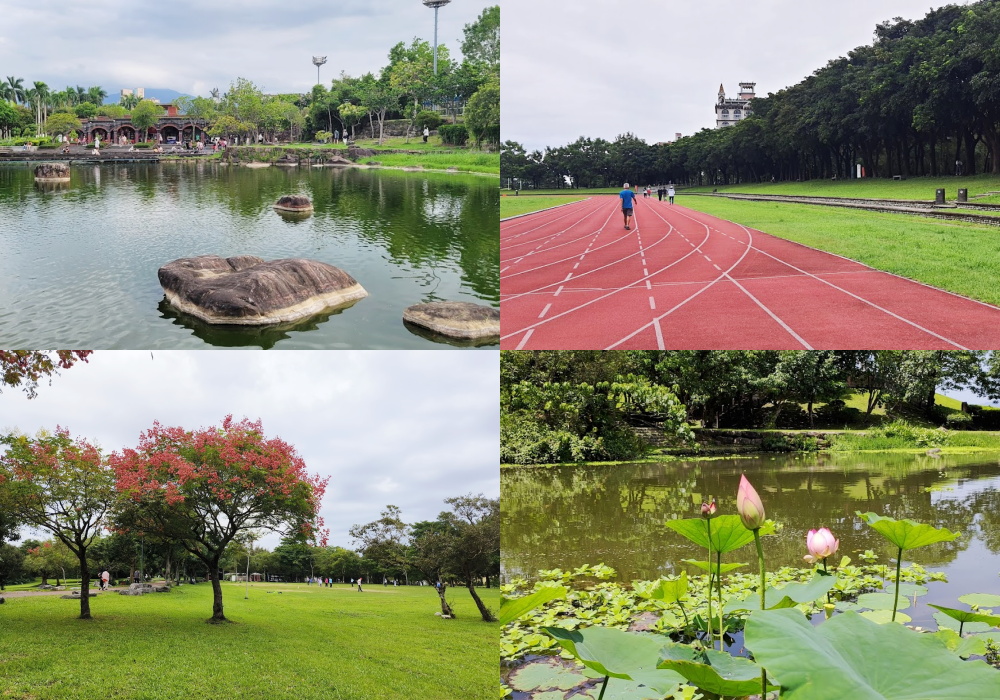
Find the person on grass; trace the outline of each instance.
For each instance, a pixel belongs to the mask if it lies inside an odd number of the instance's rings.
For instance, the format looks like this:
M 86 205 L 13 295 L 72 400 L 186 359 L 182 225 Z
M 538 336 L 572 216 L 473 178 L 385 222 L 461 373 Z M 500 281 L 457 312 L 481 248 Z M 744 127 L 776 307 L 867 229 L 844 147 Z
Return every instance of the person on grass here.
M 625 230 L 630 230 L 630 226 L 631 220 L 634 214 L 634 206 L 635 194 L 630 188 L 629 183 L 625 183 L 619 196 L 622 201 L 622 210 L 625 226 Z

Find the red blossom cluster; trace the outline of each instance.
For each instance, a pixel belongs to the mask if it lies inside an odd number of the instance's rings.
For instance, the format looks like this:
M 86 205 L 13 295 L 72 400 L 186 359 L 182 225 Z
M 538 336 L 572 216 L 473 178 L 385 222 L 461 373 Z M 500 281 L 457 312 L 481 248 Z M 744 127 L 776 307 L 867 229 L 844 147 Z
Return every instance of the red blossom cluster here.
M 158 422 L 141 434 L 138 447 L 111 454 L 110 464 L 115 469 L 117 490 L 137 501 L 162 498 L 168 506 L 178 505 L 189 499 L 202 500 L 206 498 L 221 504 L 253 504 L 267 511 L 267 505 L 296 498 L 305 498 L 310 513 L 318 512 L 328 480 L 308 473 L 304 462 L 293 446 L 278 438 L 264 438 L 261 422 L 245 418 L 236 423 L 230 414 L 220 426 L 188 431 L 179 427 L 165 427 Z M 309 537 L 319 534 L 325 539 L 321 518 L 314 522 L 305 522 L 302 527 Z
M 12 386 L 25 385 L 25 390 L 32 399 L 35 395 L 38 380 L 45 376 L 52 376 L 58 368 L 69 369 L 78 361 L 86 362 L 93 351 L 85 350 L 69 350 L 57 351 L 55 358 L 45 351 L 0 351 L 0 383 Z

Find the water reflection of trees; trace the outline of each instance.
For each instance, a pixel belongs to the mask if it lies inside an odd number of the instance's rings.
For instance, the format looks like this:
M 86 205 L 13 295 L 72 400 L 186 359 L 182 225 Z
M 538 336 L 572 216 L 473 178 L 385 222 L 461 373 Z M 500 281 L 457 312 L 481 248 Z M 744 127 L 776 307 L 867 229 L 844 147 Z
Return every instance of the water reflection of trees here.
M 714 494 L 723 512 L 735 512 L 735 497 L 740 473 L 745 471 L 765 499 L 769 515 L 784 526 L 768 543 L 769 558 L 777 565 L 801 565 L 806 531 L 821 526 L 830 527 L 841 540 L 842 552 L 852 556 L 867 549 L 875 550 L 885 563 L 895 553 L 880 536 L 861 522 L 855 511 L 871 511 L 898 518 L 907 517 L 960 531 L 966 536 L 954 541 L 911 551 L 905 558 L 931 567 L 948 564 L 977 537 L 992 551 L 1000 552 L 1000 495 L 990 487 L 1000 476 L 1000 467 L 995 460 L 985 461 L 982 456 L 948 456 L 938 459 L 900 455 L 865 456 L 821 455 L 635 465 L 612 467 L 505 471 L 501 477 L 504 524 L 504 561 L 507 572 L 531 574 L 539 568 L 568 567 L 601 561 L 619 570 L 622 579 L 647 578 L 672 571 L 681 558 L 704 558 L 704 553 L 662 525 L 670 517 L 694 517 L 700 500 Z M 752 562 L 750 549 L 734 554 L 735 560 Z

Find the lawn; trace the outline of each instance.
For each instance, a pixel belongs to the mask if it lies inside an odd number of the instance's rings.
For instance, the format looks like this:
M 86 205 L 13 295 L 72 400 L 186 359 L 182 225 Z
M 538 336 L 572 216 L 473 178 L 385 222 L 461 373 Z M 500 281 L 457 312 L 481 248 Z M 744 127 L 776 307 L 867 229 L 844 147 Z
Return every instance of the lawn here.
M 817 206 L 768 202 L 756 202 L 678 195 L 678 204 L 747 226 L 770 234 L 853 259 L 875 268 L 915 280 L 992 304 L 1000 304 L 1000 237 L 995 227 L 894 214 L 848 210 Z
M 987 192 L 1000 192 L 1000 176 L 988 175 L 971 176 L 917 177 L 901 181 L 881 179 L 845 180 L 836 181 L 826 180 L 721 186 L 694 187 L 687 190 L 693 192 L 712 192 L 715 188 L 720 192 L 764 194 L 802 195 L 830 197 L 920 200 L 934 200 L 936 189 L 944 187 L 948 200 L 955 200 L 958 188 L 968 188 L 970 197 Z M 1000 195 L 972 201 L 1000 202 Z
M 509 194 L 502 194 L 500 201 L 500 215 L 502 219 L 522 214 L 529 213 L 585 199 L 585 196 L 562 197 L 540 196 L 525 195 L 516 197 Z
M 425 168 L 445 170 L 453 167 L 460 171 L 499 175 L 499 153 L 445 145 L 441 143 L 440 137 L 432 136 L 425 145 L 420 137 L 413 138 L 408 145 L 403 138 L 386 138 L 380 147 L 377 140 L 357 140 L 357 146 L 377 150 L 390 150 L 395 149 L 422 152 L 417 154 L 404 153 L 388 154 L 380 154 L 370 159 L 362 159 L 358 162 L 374 160 L 388 167 L 420 166 Z M 346 157 L 347 147 L 342 144 L 295 143 L 280 146 L 282 148 L 337 151 Z
M 482 622 L 467 590 L 454 588 L 448 596 L 459 617 L 445 621 L 433 614 L 440 609 L 433 587 L 371 587 L 361 594 L 343 583 L 332 589 L 296 584 L 258 584 L 250 589 L 250 601 L 244 601 L 243 584 L 223 583 L 226 613 L 234 624 L 206 625 L 212 606 L 211 585 L 203 583 L 140 597 L 103 594 L 92 600 L 93 621 L 78 621 L 79 602 L 53 597 L 13 598 L 0 607 L 0 697 L 21 700 L 60 698 L 151 699 L 252 697 L 297 700 L 351 700 L 421 698 L 440 700 L 491 700 L 496 697 L 495 667 L 499 652 L 499 624 Z M 498 589 L 479 589 L 485 603 L 496 610 L 500 606 Z

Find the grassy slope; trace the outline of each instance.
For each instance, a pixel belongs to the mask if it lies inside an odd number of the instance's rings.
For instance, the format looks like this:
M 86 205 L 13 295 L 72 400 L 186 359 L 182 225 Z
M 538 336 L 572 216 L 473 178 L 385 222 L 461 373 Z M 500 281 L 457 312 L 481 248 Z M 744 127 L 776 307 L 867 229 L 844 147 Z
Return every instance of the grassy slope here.
M 584 199 L 584 196 L 554 198 L 541 196 L 501 196 L 500 203 L 500 219 L 541 210 Z
M 425 168 L 446 170 L 452 166 L 463 172 L 473 172 L 499 175 L 499 153 L 482 151 L 470 148 L 461 148 L 442 144 L 439 137 L 433 135 L 425 145 L 420 138 L 412 139 L 407 145 L 404 138 L 387 138 L 382 145 L 378 145 L 378 141 L 362 140 L 356 141 L 359 147 L 379 150 L 384 149 L 398 149 L 424 152 L 419 154 L 381 154 L 372 159 L 390 167 L 421 166 Z M 282 147 L 289 148 L 341 151 L 346 158 L 347 147 L 342 144 L 296 143 Z
M 733 192 L 765 194 L 805 195 L 835 197 L 855 197 L 889 199 L 934 200 L 936 188 L 945 188 L 948 199 L 956 199 L 958 187 L 968 188 L 970 197 L 990 191 L 1000 191 L 1000 177 L 988 175 L 964 177 L 929 177 L 913 178 L 903 181 L 876 179 L 832 181 L 826 180 L 816 180 L 804 182 L 786 182 L 770 184 L 745 184 L 728 186 L 692 188 L 688 191 L 711 192 L 714 188 L 721 192 Z M 987 199 L 978 199 L 973 201 L 1000 201 L 1000 197 L 993 196 Z
M 375 585 L 361 594 L 342 584 L 333 589 L 291 584 L 260 584 L 250 589 L 250 601 L 245 603 L 241 584 L 223 584 L 227 614 L 236 624 L 206 625 L 211 612 L 211 587 L 204 583 L 141 597 L 102 595 L 92 600 L 93 621 L 76 621 L 80 603 L 55 597 L 14 598 L 0 608 L 0 696 L 19 700 L 61 698 L 149 699 L 248 697 L 297 700 L 350 700 L 416 698 L 443 700 L 492 700 L 496 695 L 495 667 L 499 646 L 499 625 L 482 623 L 466 589 L 456 589 L 447 597 L 456 604 L 457 620 L 442 620 L 432 614 L 439 609 L 436 592 L 430 587 L 385 588 Z M 499 607 L 499 590 L 479 589 L 486 604 L 495 609 Z
M 678 204 L 730 220 L 770 234 L 850 258 L 876 268 L 993 304 L 1000 304 L 1000 238 L 995 227 L 922 218 L 913 216 L 844 210 L 805 205 L 739 201 L 700 197 L 678 196 Z

